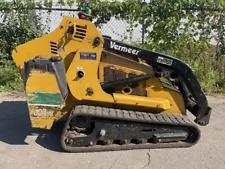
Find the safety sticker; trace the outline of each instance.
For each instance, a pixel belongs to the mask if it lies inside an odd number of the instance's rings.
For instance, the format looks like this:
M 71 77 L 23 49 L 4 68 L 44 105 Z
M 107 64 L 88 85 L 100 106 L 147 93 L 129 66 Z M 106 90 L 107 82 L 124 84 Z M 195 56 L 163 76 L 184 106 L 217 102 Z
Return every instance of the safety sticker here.
M 157 62 L 159 63 L 171 66 L 173 62 L 173 60 L 159 56 L 158 55 Z
M 96 53 L 84 52 L 80 52 L 80 59 L 85 60 L 96 60 L 97 58 L 97 57 Z

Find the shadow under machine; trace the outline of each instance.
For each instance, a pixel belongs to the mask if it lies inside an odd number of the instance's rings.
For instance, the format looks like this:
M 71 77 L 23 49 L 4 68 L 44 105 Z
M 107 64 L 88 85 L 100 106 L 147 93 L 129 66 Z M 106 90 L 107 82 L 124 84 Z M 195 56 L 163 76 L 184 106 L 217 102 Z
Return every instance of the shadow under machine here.
M 197 78 L 189 66 L 177 58 L 137 47 L 114 40 L 107 36 L 103 36 L 96 27 L 90 20 L 91 16 L 86 12 L 81 12 L 78 18 L 65 16 L 59 25 L 55 30 L 48 34 L 25 43 L 18 46 L 13 50 L 13 58 L 20 71 L 24 84 L 30 119 L 32 127 L 51 130 L 54 124 L 62 123 L 63 125 L 60 142 L 63 149 L 69 152 L 80 152 L 103 151 L 160 148 L 179 148 L 190 147 L 194 145 L 199 141 L 200 135 L 199 125 L 206 126 L 209 122 L 211 109 L 208 105 L 206 97 L 202 90 Z M 194 115 L 195 121 L 188 118 L 188 111 Z

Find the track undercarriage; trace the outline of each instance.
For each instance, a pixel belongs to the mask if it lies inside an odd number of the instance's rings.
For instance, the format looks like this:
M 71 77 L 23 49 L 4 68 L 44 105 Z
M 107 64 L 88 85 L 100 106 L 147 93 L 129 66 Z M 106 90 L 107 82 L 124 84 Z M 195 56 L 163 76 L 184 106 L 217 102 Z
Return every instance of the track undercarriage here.
M 200 132 L 196 126 L 186 117 L 181 115 L 155 114 L 144 112 L 131 111 L 93 106 L 79 105 L 74 108 L 65 125 L 61 138 L 61 144 L 64 149 L 69 152 L 79 152 L 102 151 L 127 150 L 133 149 L 174 148 L 189 147 L 194 145 L 198 140 L 200 136 Z

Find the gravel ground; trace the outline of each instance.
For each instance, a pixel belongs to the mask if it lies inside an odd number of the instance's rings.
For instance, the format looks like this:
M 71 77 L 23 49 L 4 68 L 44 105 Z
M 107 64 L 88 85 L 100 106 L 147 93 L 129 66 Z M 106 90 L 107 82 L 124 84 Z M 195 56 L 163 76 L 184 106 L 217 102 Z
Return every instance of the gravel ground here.
M 153 169 L 225 169 L 225 130 L 224 126 L 225 116 L 225 96 L 208 96 L 209 102 L 213 109 L 210 124 L 205 127 L 200 127 L 202 134 L 201 138 L 198 144 L 188 149 L 165 149 L 120 151 L 93 153 L 81 153 L 75 154 L 62 152 L 59 142 L 59 136 L 55 133 L 44 135 L 43 133 L 35 131 L 30 127 L 27 107 L 24 95 L 20 93 L 15 93 L 11 94 L 0 94 L 0 169 L 34 169 L 38 168 L 45 169 L 71 169 L 69 168 L 78 169 Z

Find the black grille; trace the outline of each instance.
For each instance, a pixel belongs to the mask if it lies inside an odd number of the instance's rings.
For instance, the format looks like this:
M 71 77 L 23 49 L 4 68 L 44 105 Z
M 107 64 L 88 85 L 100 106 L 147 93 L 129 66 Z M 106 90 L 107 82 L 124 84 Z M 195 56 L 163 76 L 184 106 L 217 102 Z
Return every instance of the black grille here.
M 75 38 L 84 40 L 83 39 L 85 38 L 87 30 L 87 26 L 76 25 L 76 31 L 74 37 Z
M 58 54 L 58 50 L 57 43 L 50 41 L 50 45 L 51 51 L 52 54 L 56 54 L 57 55 Z

